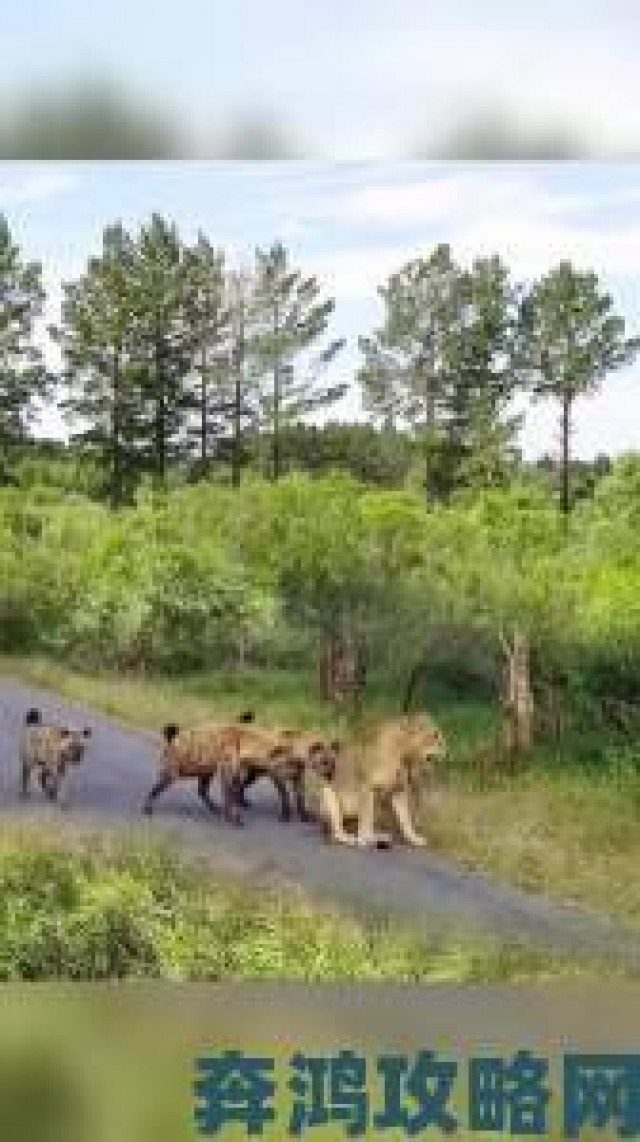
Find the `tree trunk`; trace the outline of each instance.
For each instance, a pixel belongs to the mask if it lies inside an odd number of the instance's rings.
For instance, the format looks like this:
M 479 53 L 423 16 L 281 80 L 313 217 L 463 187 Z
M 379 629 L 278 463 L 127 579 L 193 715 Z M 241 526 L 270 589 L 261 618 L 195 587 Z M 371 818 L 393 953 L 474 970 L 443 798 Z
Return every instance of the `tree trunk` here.
M 563 397 L 562 410 L 562 444 L 561 477 L 562 482 L 561 495 L 561 508 L 566 525 L 570 511 L 570 439 L 571 417 L 571 397 L 566 393 Z
M 273 423 L 272 427 L 273 433 L 272 450 L 273 480 L 278 481 L 280 474 L 280 359 L 276 356 L 273 373 Z M 274 308 L 274 334 L 277 354 L 277 345 L 279 318 L 277 304 Z
M 426 666 L 425 661 L 421 659 L 413 668 L 410 674 L 405 693 L 403 704 L 403 711 L 406 715 L 410 712 L 413 701 L 414 694 L 420 679 L 425 673 Z
M 121 504 L 123 499 L 122 470 L 120 411 L 121 394 L 120 389 L 120 362 L 119 355 L 116 351 L 113 362 L 113 410 L 111 432 L 111 464 L 110 497 L 111 509 L 116 510 Z
M 274 397 L 273 420 L 273 435 L 272 450 L 273 472 L 273 480 L 277 482 L 279 478 L 281 469 L 280 458 L 280 442 L 279 403 L 279 371 L 277 367 L 274 371 Z
M 534 701 L 531 683 L 529 647 L 525 636 L 516 628 L 513 633 L 511 644 L 501 635 L 502 650 L 505 656 L 502 703 L 505 711 L 504 735 L 507 754 L 513 758 L 529 751 L 533 744 Z
M 239 324 L 235 348 L 235 380 L 234 403 L 233 431 L 232 470 L 232 483 L 233 487 L 239 487 L 241 482 L 242 456 L 242 422 L 241 417 L 242 413 L 244 346 L 244 306 L 240 301 Z
M 356 705 L 360 699 L 364 683 L 364 663 L 353 641 L 335 633 L 329 637 L 322 650 L 320 661 L 320 690 L 323 700 L 332 702 L 343 707 L 350 697 Z
M 201 372 L 201 415 L 200 438 L 200 449 L 202 466 L 204 471 L 207 459 L 208 447 L 207 396 L 208 396 L 206 374 L 206 349 L 202 348 Z
M 157 486 L 164 490 L 166 479 L 166 402 L 165 349 L 162 336 L 157 331 L 155 346 L 155 376 L 156 398 L 154 433 L 154 457 L 155 477 Z

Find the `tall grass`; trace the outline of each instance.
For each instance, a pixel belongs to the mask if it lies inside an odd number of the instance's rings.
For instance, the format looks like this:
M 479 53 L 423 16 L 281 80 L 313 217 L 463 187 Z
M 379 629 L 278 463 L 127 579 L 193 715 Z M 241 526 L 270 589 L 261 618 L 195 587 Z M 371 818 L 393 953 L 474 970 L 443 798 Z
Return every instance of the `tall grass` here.
M 4 828 L 0 848 L 0 981 L 70 979 L 75 981 L 139 977 L 200 981 L 263 979 L 298 980 L 492 981 L 548 978 L 586 973 L 572 962 L 521 947 L 437 935 L 428 938 L 397 922 L 364 922 L 342 912 L 313 904 L 300 891 L 254 889 L 227 879 L 218 881 L 169 849 L 133 836 L 122 838 L 66 833 L 64 839 L 39 827 Z

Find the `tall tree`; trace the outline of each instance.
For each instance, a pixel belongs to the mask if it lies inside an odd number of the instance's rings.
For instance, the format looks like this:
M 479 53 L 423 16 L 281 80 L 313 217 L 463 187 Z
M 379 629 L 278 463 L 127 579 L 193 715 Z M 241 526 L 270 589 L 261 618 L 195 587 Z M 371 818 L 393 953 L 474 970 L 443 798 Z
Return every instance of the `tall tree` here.
M 116 508 L 131 498 L 141 467 L 139 450 L 142 427 L 141 393 L 132 353 L 134 345 L 131 317 L 134 301 L 131 293 L 135 257 L 134 242 L 119 222 L 107 227 L 103 234 L 101 255 L 89 258 L 86 271 L 77 281 L 63 284 L 62 323 L 49 331 L 61 347 L 64 361 L 63 379 L 68 391 L 62 407 L 71 423 L 83 425 L 73 435 L 98 454 L 106 476 L 106 489 L 111 506 Z
M 230 358 L 231 315 L 225 270 L 225 252 L 213 246 L 201 232 L 195 245 L 186 251 L 187 299 L 188 320 L 193 330 L 193 351 L 192 374 L 188 382 L 184 400 L 186 408 L 194 414 L 194 423 L 189 425 L 188 434 L 197 450 L 200 472 L 206 471 L 214 450 L 230 421 L 234 403 L 233 380 Z
M 147 458 L 156 486 L 165 487 L 169 462 L 185 450 L 185 380 L 192 367 L 196 343 L 195 333 L 188 313 L 188 268 L 186 252 L 175 225 L 154 214 L 148 224 L 143 226 L 136 241 L 132 280 L 134 344 L 133 350 L 142 385 L 146 423 L 145 442 Z
M 566 520 L 571 509 L 570 465 L 571 457 L 570 442 L 575 401 L 581 396 L 596 392 L 607 374 L 632 360 L 640 348 L 640 338 L 626 338 L 624 319 L 615 313 L 611 295 L 602 289 L 596 273 L 577 271 L 569 261 L 563 261 L 533 286 L 522 307 L 522 357 L 534 395 L 556 399 L 560 405 L 561 455 L 561 508 Z
M 43 310 L 45 295 L 41 280 L 41 267 L 37 262 L 24 262 L 19 248 L 13 239 L 7 219 L 0 213 L 0 478 L 6 478 L 9 450 L 24 438 L 29 424 L 35 416 L 34 400 L 47 396 L 49 385 L 41 351 L 34 340 L 34 327 Z
M 262 380 L 260 398 L 263 425 L 272 437 L 272 476 L 277 481 L 282 471 L 281 440 L 283 427 L 296 423 L 312 410 L 331 405 L 344 394 L 347 385 L 326 383 L 323 372 L 344 346 L 344 339 L 332 339 L 314 354 L 311 350 L 326 334 L 335 303 L 333 299 L 322 300 L 320 287 L 315 277 L 304 277 L 299 270 L 291 268 L 287 250 L 281 242 L 275 242 L 268 251 L 257 250 L 255 298 L 257 324 L 252 342 L 252 357 L 257 373 Z M 297 362 L 301 356 L 306 357 L 301 366 Z
M 500 443 L 516 425 L 503 425 L 505 431 L 499 433 L 500 419 L 511 392 L 513 379 L 512 358 L 515 350 L 518 307 L 506 270 L 498 258 L 477 259 L 470 270 L 464 270 L 454 262 L 449 245 L 440 243 L 429 256 L 408 262 L 378 291 L 385 307 L 383 323 L 372 337 L 359 340 L 365 360 L 359 374 L 366 408 L 386 424 L 406 423 L 426 440 L 427 490 L 434 493 L 441 483 L 434 470 L 435 460 L 453 473 L 457 465 L 479 444 Z
M 455 325 L 460 316 L 461 280 L 459 268 L 454 264 L 449 246 L 441 243 L 429 257 L 413 259 L 389 277 L 388 283 L 377 290 L 385 309 L 383 323 L 372 336 L 359 339 L 364 362 L 360 375 L 366 409 L 389 425 L 405 420 L 414 428 L 434 429 L 440 421 L 446 391 L 451 375 L 451 348 Z
M 518 359 L 522 290 L 511 282 L 508 269 L 497 255 L 475 259 L 471 267 L 461 275 L 460 297 L 463 308 L 463 319 L 452 346 L 452 368 L 445 405 L 451 439 L 459 445 L 461 461 L 459 474 L 462 482 L 475 487 L 497 483 L 503 479 L 509 462 L 513 460 L 515 438 L 523 416 L 512 413 L 511 400 L 522 382 Z
M 228 362 L 230 382 L 230 397 L 227 409 L 227 423 L 225 434 L 231 466 L 232 485 L 236 487 L 240 485 L 244 466 L 248 458 L 248 451 L 246 439 L 248 429 L 258 428 L 259 414 L 255 377 L 249 366 L 249 350 L 255 318 L 255 277 L 246 267 L 236 267 L 227 272 L 225 293 L 230 319 Z

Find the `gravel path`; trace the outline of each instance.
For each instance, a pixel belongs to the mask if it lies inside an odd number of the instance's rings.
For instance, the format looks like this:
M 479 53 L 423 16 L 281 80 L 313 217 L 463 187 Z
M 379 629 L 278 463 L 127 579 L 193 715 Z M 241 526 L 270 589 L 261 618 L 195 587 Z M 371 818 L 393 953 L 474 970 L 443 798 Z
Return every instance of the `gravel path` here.
M 36 688 L 2 680 L 0 684 L 0 810 L 14 819 L 52 811 L 39 805 L 40 797 L 34 793 L 28 808 L 19 802 L 18 789 L 17 742 L 26 708 L 36 706 L 55 719 L 69 718 L 91 726 L 94 732 L 84 765 L 71 775 L 68 806 L 54 811 L 57 818 L 102 825 L 138 824 L 153 833 L 168 832 L 214 867 L 269 882 L 294 881 L 318 897 L 359 910 L 408 917 L 429 927 L 479 930 L 507 941 L 535 943 L 578 955 L 608 959 L 629 971 L 640 973 L 640 935 L 620 929 L 606 918 L 519 891 L 457 867 L 454 863 L 424 851 L 396 848 L 391 852 L 365 852 L 327 845 L 311 825 L 279 823 L 274 793 L 267 783 L 259 783 L 250 793 L 252 804 L 243 829 L 235 829 L 210 816 L 190 786 L 175 787 L 160 798 L 151 822 L 141 817 L 140 806 L 154 779 L 159 736 L 126 729 L 114 721 Z

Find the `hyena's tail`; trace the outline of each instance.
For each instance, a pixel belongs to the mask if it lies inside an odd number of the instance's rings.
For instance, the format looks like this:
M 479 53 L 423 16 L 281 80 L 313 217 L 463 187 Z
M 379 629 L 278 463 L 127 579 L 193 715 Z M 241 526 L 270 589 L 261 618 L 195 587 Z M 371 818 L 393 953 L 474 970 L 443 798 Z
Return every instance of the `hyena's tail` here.
M 39 709 L 35 708 L 30 708 L 25 715 L 24 724 L 28 726 L 41 724 L 41 713 Z

